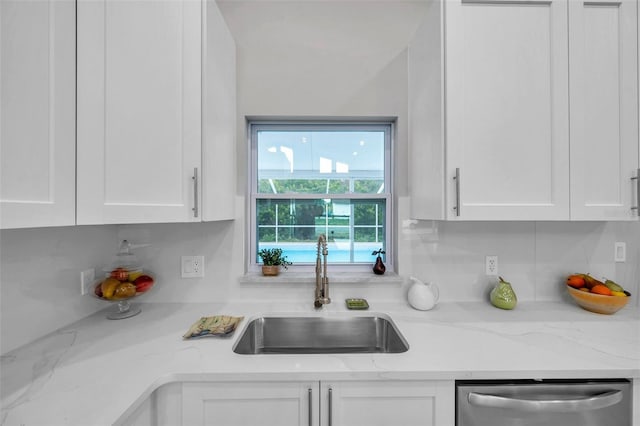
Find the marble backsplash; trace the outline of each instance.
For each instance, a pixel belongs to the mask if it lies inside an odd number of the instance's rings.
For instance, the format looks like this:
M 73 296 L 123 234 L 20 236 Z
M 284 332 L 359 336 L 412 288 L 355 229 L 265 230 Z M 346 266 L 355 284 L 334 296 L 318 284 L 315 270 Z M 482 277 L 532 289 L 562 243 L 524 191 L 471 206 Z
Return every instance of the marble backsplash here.
M 151 245 L 137 250 L 139 257 L 156 276 L 159 284 L 141 301 L 152 302 L 213 302 L 251 297 L 307 301 L 311 300 L 314 285 L 287 284 L 257 285 L 238 280 L 244 273 L 244 221 L 240 218 L 234 221 L 212 223 L 105 226 L 3 230 L 1 234 L 1 353 L 7 352 L 107 306 L 105 302 L 79 294 L 79 272 L 90 267 L 100 268 L 109 262 L 122 238 Z M 397 234 L 396 272 L 403 277 L 413 276 L 440 285 L 441 301 L 483 301 L 495 279 L 484 275 L 485 255 L 498 255 L 499 274 L 510 281 L 521 301 L 555 301 L 568 299 L 561 282 L 567 274 L 578 271 L 616 280 L 634 295 L 627 309 L 637 309 L 640 278 L 640 222 L 431 222 L 406 219 L 404 202 L 398 205 L 399 228 Z M 404 298 L 405 286 L 392 281 L 375 286 L 334 282 L 331 292 L 337 301 L 342 296 L 387 299 Z M 205 278 L 184 279 L 179 276 L 181 255 L 205 255 Z M 618 240 L 627 243 L 626 263 L 614 263 L 614 244 Z

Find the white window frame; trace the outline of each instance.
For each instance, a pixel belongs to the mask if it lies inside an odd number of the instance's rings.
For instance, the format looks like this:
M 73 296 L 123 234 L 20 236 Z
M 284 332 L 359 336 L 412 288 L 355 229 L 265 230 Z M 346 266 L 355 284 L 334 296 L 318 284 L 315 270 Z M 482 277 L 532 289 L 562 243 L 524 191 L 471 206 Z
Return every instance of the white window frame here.
M 272 130 L 290 130 L 301 125 L 306 130 L 334 128 L 344 127 L 350 130 L 381 130 L 385 131 L 384 162 L 384 192 L 380 194 L 331 194 L 331 199 L 385 199 L 385 265 L 388 271 L 394 271 L 393 211 L 393 151 L 395 136 L 395 118 L 381 118 L 361 120 L 303 120 L 255 119 L 247 118 L 247 131 L 249 148 L 248 171 L 248 186 L 247 227 L 246 256 L 248 272 L 259 272 L 261 265 L 254 256 L 257 250 L 256 219 L 256 205 L 257 199 L 271 198 L 276 199 L 316 199 L 320 197 L 315 194 L 266 194 L 257 192 L 257 131 L 266 127 Z M 328 260 L 331 270 L 349 272 L 365 272 L 370 273 L 376 257 L 372 255 L 370 263 L 360 263 L 348 264 L 340 263 L 330 264 L 331 252 L 330 247 Z M 287 268 L 295 272 L 305 272 L 314 270 L 314 265 L 307 264 L 299 265 L 294 264 Z

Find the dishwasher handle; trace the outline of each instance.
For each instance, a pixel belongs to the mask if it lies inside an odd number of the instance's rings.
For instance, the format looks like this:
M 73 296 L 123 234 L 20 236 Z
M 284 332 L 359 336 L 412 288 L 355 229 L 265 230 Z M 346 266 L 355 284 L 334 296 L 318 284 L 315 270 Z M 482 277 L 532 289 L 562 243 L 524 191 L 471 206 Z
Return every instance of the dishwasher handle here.
M 572 399 L 550 399 L 544 400 L 524 399 L 472 392 L 468 393 L 468 400 L 471 405 L 484 407 L 497 408 L 506 408 L 529 412 L 578 412 L 605 408 L 619 403 L 623 398 L 623 392 L 620 390 L 611 390 L 600 394 L 588 396 L 578 396 Z

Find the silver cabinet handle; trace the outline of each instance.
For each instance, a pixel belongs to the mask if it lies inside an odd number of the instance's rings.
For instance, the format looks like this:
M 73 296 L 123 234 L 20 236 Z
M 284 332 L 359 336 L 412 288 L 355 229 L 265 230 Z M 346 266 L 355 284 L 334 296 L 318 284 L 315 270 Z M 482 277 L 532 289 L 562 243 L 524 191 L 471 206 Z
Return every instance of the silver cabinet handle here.
M 328 426 L 332 426 L 332 388 L 329 388 L 328 391 Z
M 198 167 L 194 168 L 194 173 L 192 178 L 193 182 L 194 194 L 194 206 L 192 209 L 195 218 L 197 218 L 199 213 L 198 208 L 198 168 L 196 168 Z
M 468 393 L 468 400 L 471 405 L 495 408 L 508 408 L 521 411 L 534 412 L 575 412 L 605 408 L 619 403 L 623 397 L 622 391 L 618 390 L 612 390 L 607 392 L 593 396 L 579 397 L 572 399 L 532 400 L 506 397 L 502 396 L 472 392 Z
M 461 211 L 460 204 L 460 168 L 456 168 L 455 173 L 455 175 L 453 179 L 455 180 L 456 198 L 456 205 L 452 208 L 457 211 L 456 212 L 456 216 L 460 216 Z
M 312 393 L 312 388 L 309 388 L 308 391 L 308 426 L 313 426 L 312 407 L 312 400 L 313 402 Z
M 637 175 L 634 177 L 629 178 L 633 181 L 634 179 L 636 182 L 636 205 L 631 207 L 631 210 L 636 210 L 639 214 L 640 212 L 640 167 L 637 171 Z

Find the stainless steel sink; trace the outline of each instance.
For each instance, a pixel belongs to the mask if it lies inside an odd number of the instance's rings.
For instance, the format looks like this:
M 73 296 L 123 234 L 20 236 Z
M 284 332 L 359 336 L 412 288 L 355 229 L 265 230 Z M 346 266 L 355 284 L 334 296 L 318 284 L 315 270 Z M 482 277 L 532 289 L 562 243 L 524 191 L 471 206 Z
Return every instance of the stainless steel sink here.
M 324 317 L 263 317 L 257 318 L 248 323 L 232 350 L 239 354 L 308 354 L 369 353 L 397 353 L 406 352 L 410 347 L 391 319 L 385 315 L 378 315 L 372 316 Z

